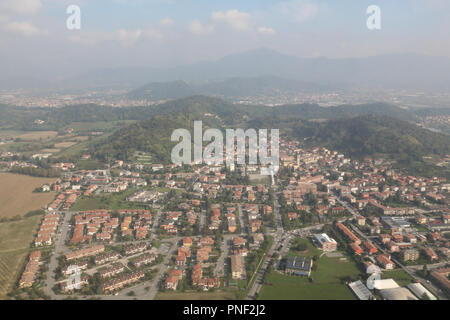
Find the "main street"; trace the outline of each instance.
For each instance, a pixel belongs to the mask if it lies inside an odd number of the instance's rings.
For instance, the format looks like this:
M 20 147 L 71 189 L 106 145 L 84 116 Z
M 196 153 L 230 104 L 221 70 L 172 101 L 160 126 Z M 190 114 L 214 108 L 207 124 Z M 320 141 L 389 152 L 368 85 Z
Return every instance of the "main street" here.
M 268 259 L 267 256 L 271 257 L 280 244 L 281 243 L 284 232 L 281 216 L 279 210 L 280 206 L 278 202 L 277 185 L 274 184 L 273 187 L 275 195 L 273 204 L 275 217 L 276 221 L 276 233 L 272 234 L 273 238 L 273 242 L 271 247 L 268 252 L 267 255 L 263 255 L 256 269 L 256 273 L 251 277 L 256 277 L 247 295 L 246 300 L 256 299 L 259 292 L 262 286 L 263 281 L 263 277 L 272 259 Z M 252 278 L 250 282 L 251 284 Z
M 60 223 L 60 229 L 58 233 L 54 243 L 55 247 L 51 255 L 45 282 L 44 288 L 44 292 L 55 300 L 57 298 L 55 294 L 52 289 L 56 285 L 55 272 L 58 265 L 58 257 L 68 252 L 68 250 L 65 245 L 65 241 L 69 238 L 68 237 L 70 230 L 69 223 L 74 212 L 58 212 L 59 215 L 64 215 L 64 217 Z

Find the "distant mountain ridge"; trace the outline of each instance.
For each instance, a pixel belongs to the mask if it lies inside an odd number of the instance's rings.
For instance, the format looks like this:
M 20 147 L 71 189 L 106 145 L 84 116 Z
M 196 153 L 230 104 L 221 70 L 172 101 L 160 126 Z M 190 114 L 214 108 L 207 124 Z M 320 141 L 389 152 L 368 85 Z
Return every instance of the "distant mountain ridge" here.
M 330 91 L 332 87 L 323 85 L 319 85 L 303 81 L 286 79 L 273 76 L 262 76 L 258 77 L 248 77 L 244 78 L 240 77 L 229 78 L 224 80 L 210 81 L 199 84 L 189 84 L 182 80 L 166 82 L 155 82 L 149 83 L 128 93 L 128 98 L 135 99 L 144 99 L 156 101 L 171 99 L 177 99 L 195 95 L 200 95 L 217 96 L 229 99 L 235 99 L 253 96 L 271 96 L 287 94 L 308 93 L 314 92 L 316 93 Z
M 200 82 L 231 78 L 259 77 L 269 75 L 276 77 L 308 82 L 323 85 L 370 88 L 421 89 L 450 89 L 450 59 L 445 57 L 435 57 L 410 53 L 382 55 L 360 58 L 350 58 L 334 59 L 322 57 L 312 58 L 302 58 L 283 54 L 267 48 L 261 48 L 240 53 L 229 55 L 217 60 L 200 62 L 188 65 L 166 68 L 134 67 L 110 68 L 99 69 L 68 78 L 62 84 L 68 86 L 125 86 L 138 87 L 151 82 L 166 82 L 182 80 L 189 82 Z

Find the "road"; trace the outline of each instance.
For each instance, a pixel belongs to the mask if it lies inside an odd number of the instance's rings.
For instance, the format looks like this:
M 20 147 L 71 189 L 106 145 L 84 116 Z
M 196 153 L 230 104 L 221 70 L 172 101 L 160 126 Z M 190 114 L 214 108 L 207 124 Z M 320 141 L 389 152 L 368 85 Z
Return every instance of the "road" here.
M 55 294 L 52 289 L 56 283 L 55 276 L 55 271 L 58 266 L 58 257 L 68 251 L 65 245 L 65 241 L 69 238 L 68 237 L 70 230 L 69 223 L 71 219 L 73 212 L 56 212 L 61 215 L 64 214 L 64 218 L 61 219 L 59 232 L 57 234 L 55 241 L 55 248 L 52 253 L 48 267 L 48 270 L 46 274 L 46 279 L 44 287 L 44 292 L 51 297 L 55 299 L 57 298 Z
M 245 226 L 243 218 L 242 206 L 239 202 L 238 207 L 238 217 L 240 225 L 240 228 L 241 232 L 245 232 Z
M 232 238 L 236 235 L 224 235 L 220 250 L 221 250 L 221 253 L 217 261 L 214 271 L 214 276 L 218 276 L 219 277 L 224 276 L 225 259 L 228 257 L 230 248 L 230 244 L 232 240 Z
M 267 254 L 271 257 L 275 251 L 281 243 L 284 232 L 281 216 L 279 211 L 279 207 L 277 191 L 277 186 L 273 185 L 275 195 L 273 204 L 275 217 L 276 221 L 276 233 L 272 234 L 273 238 L 273 243 Z M 259 292 L 262 286 L 264 273 L 265 273 L 269 265 L 270 261 L 264 254 L 257 267 L 257 271 L 256 275 L 251 276 L 256 277 L 247 295 L 246 300 L 256 299 Z

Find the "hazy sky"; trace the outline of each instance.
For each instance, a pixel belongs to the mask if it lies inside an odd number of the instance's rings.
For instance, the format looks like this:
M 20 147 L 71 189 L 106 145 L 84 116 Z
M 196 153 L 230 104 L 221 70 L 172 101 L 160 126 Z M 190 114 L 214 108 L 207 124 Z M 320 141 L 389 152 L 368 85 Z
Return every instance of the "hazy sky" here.
M 44 74 L 61 76 L 98 67 L 133 66 L 160 66 L 179 65 L 204 60 L 216 59 L 226 55 L 260 47 L 268 47 L 283 53 L 304 57 L 320 56 L 333 57 L 345 57 L 366 56 L 389 53 L 412 52 L 450 57 L 450 1 L 445 0 L 233 0 L 0 0 L 0 73 L 7 74 L 32 75 Z M 371 31 L 366 28 L 366 8 L 373 3 L 381 8 L 381 30 Z M 66 26 L 67 15 L 66 8 L 71 4 L 81 7 L 81 30 L 68 30 Z

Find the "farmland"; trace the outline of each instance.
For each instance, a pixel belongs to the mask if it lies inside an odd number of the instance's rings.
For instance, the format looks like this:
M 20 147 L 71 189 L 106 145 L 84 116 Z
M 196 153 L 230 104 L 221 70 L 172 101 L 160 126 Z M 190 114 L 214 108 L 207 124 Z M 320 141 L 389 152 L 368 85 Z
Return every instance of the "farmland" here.
M 17 221 L 12 221 L 0 223 L 0 299 L 4 299 L 6 294 L 11 288 L 18 277 L 25 259 L 29 251 L 29 245 L 33 239 L 35 230 L 41 217 L 39 216 L 33 216 Z
M 58 132 L 54 131 L 35 131 L 31 132 L 27 132 L 17 136 L 17 138 L 22 140 L 29 141 L 45 140 L 49 140 L 55 138 L 58 134 Z
M 33 193 L 33 190 L 47 183 L 50 183 L 56 179 L 48 178 L 39 178 L 22 175 L 6 173 L 0 173 L 0 218 L 10 218 L 19 215 L 23 215 L 30 211 L 42 208 L 55 198 L 55 193 Z

